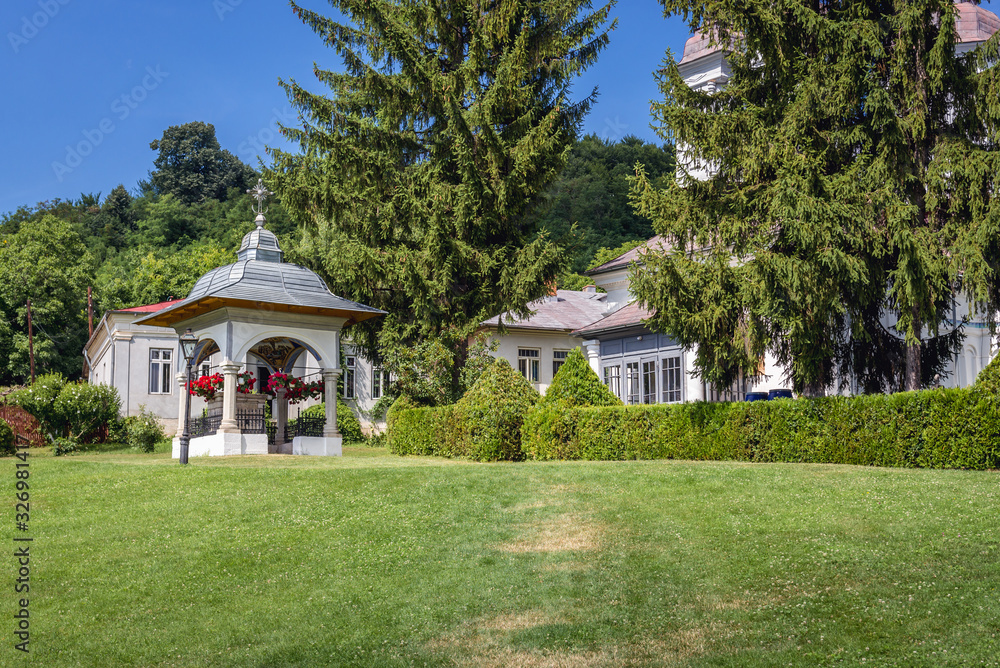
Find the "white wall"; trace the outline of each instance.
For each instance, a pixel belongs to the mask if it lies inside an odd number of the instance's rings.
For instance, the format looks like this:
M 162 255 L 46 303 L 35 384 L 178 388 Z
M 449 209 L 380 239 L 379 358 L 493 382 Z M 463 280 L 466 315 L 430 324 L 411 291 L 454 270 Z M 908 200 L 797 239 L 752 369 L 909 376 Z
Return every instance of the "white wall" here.
M 539 381 L 531 384 L 543 395 L 553 380 L 553 354 L 556 350 L 569 351 L 582 346 L 582 339 L 562 333 L 540 331 L 536 332 L 532 331 L 509 329 L 507 334 L 503 336 L 498 336 L 495 330 L 489 333 L 489 340 L 498 342 L 498 346 L 493 355 L 509 362 L 516 372 L 518 368 L 518 350 L 522 348 L 539 350 Z

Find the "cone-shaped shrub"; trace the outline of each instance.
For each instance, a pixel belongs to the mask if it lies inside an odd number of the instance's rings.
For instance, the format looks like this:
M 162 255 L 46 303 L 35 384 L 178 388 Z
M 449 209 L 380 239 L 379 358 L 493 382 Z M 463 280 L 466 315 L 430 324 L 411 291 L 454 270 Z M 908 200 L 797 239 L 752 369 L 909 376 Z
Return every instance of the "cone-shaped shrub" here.
M 621 401 L 606 387 L 588 363 L 581 350 L 578 348 L 571 351 L 536 408 L 541 409 L 558 403 L 566 407 L 585 406 L 605 406 L 622 405 Z
M 1000 355 L 997 355 L 980 373 L 977 378 L 974 385 L 983 391 L 992 394 L 996 394 L 1000 393 Z
M 569 409 L 586 406 L 621 406 L 622 402 L 605 386 L 589 365 L 580 349 L 574 349 L 560 368 L 546 393 L 526 418 L 522 430 L 522 446 L 527 456 L 533 459 L 546 459 L 550 455 L 557 456 L 563 450 L 556 444 L 566 439 L 572 431 L 572 425 L 568 423 Z
M 521 443 L 521 428 L 525 417 L 540 398 L 537 391 L 503 359 L 496 359 L 455 406 L 462 426 L 463 454 L 473 459 L 481 461 L 496 461 L 500 460 L 517 461 L 524 459 Z

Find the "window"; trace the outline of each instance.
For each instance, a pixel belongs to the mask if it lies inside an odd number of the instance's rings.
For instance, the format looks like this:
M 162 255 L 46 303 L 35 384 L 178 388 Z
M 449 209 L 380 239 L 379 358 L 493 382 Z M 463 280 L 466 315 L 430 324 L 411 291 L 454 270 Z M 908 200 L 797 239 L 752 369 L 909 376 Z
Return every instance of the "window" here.
M 265 394 L 268 381 L 270 377 L 270 373 L 268 367 L 264 366 L 257 366 L 257 376 L 258 392 L 261 394 Z M 208 365 L 204 366 L 207 370 Z
M 539 379 L 539 360 L 540 354 L 538 349 L 518 349 L 518 368 L 520 373 L 527 379 L 529 383 L 536 383 Z
M 621 365 L 615 365 L 613 366 L 607 366 L 603 368 L 604 379 L 604 383 L 614 395 L 620 399 L 622 397 L 621 392 Z
M 349 355 L 344 357 L 346 366 L 344 373 L 344 399 L 355 399 L 356 356 Z
M 150 349 L 149 378 L 149 394 L 170 394 L 171 382 L 171 368 L 172 350 L 166 349 Z
M 380 367 L 376 366 L 372 370 L 372 398 L 377 399 L 381 397 L 388 388 L 390 382 L 389 373 Z
M 553 377 L 555 377 L 560 367 L 564 364 L 569 353 L 569 351 L 563 350 L 557 350 L 553 352 Z
M 206 363 L 205 363 L 201 365 L 201 371 L 200 375 L 202 376 L 206 376 L 210 375 L 210 364 Z
M 643 387 L 642 402 L 646 404 L 656 403 L 656 367 L 657 365 L 655 360 L 642 362 L 642 389 Z
M 682 391 L 681 382 L 682 378 L 681 367 L 681 356 L 675 356 L 662 359 L 662 401 L 665 403 L 674 403 L 682 401 Z
M 627 392 L 626 401 L 627 404 L 639 404 L 640 392 L 639 362 L 631 362 L 626 364 L 626 388 Z

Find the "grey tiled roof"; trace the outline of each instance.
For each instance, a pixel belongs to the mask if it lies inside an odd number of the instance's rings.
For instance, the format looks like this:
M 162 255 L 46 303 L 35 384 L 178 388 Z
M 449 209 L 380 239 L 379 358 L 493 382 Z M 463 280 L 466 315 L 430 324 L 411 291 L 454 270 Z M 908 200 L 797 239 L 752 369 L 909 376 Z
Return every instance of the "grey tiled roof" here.
M 158 319 L 169 317 L 171 312 L 183 309 L 199 301 L 212 298 L 298 307 L 306 307 L 372 315 L 382 314 L 385 312 L 332 294 L 319 276 L 307 268 L 295 264 L 250 260 L 245 260 L 211 270 L 197 281 L 187 298 L 153 315 Z
M 565 290 L 557 290 L 557 296 L 544 298 L 528 305 L 533 314 L 527 319 L 519 320 L 511 313 L 505 313 L 482 322 L 483 326 L 498 326 L 501 316 L 505 326 L 513 328 L 561 331 L 571 331 L 598 319 L 606 307 L 604 300 L 607 294 Z
M 599 319 L 571 333 L 575 336 L 585 337 L 594 335 L 605 331 L 643 325 L 643 320 L 652 317 L 653 313 L 642 307 L 635 301 Z
M 640 259 L 640 253 L 654 247 L 666 248 L 661 235 L 656 235 L 635 248 L 616 258 L 585 272 L 586 275 L 592 275 L 614 270 L 626 266 L 631 262 Z

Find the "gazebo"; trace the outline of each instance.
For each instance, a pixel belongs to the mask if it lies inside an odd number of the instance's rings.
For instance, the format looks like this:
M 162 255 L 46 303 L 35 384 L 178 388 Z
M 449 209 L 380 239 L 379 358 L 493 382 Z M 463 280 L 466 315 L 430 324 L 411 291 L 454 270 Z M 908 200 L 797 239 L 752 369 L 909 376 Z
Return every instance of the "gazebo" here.
M 221 419 L 208 432 L 190 439 L 190 455 L 268 454 L 268 442 L 262 414 L 252 415 L 244 411 L 237 412 L 238 375 L 249 353 L 265 360 L 276 371 L 288 373 L 302 353 L 308 352 L 318 363 L 323 381 L 326 421 L 321 436 L 296 436 L 291 443 L 290 454 L 339 456 L 342 452 L 342 438 L 337 428 L 337 382 L 340 375 L 340 332 L 345 326 L 382 315 L 383 311 L 333 295 L 323 280 L 308 268 L 283 261 L 283 254 L 275 234 L 265 229 L 264 200 L 269 193 L 259 181 L 256 188 L 247 192 L 256 196 L 256 228 L 244 236 L 235 263 L 211 270 L 199 279 L 186 299 L 136 322 L 172 328 L 180 335 L 189 327 L 199 340 L 195 352 L 196 363 L 214 353 L 221 353 L 223 378 Z M 277 390 L 278 440 L 282 442 L 288 404 L 283 390 Z M 176 375 L 180 386 L 179 426 L 185 418 L 186 373 Z M 175 437 L 173 457 L 179 457 L 179 439 Z

